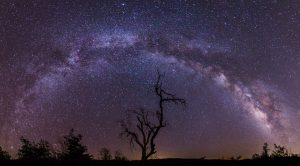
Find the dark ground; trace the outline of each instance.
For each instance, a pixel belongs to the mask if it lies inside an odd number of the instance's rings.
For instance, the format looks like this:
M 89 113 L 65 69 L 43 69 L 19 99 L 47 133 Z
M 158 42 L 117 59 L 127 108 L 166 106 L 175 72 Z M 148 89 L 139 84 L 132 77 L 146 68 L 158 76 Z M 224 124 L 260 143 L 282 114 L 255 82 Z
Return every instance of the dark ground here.
M 190 159 L 161 159 L 159 160 L 151 160 L 147 161 L 144 165 L 154 166 L 187 166 L 192 165 L 190 166 L 197 165 L 229 165 L 233 166 L 238 165 L 271 165 L 275 166 L 280 165 L 300 165 L 300 159 L 288 159 L 266 160 L 212 160 Z M 101 161 L 97 160 L 89 161 L 37 161 L 26 161 L 16 160 L 13 160 L 9 161 L 0 161 L 0 165 L 3 166 L 7 165 L 10 166 L 15 166 L 28 165 L 35 166 L 39 165 L 44 166 L 59 166 L 66 165 L 87 166 L 112 166 L 116 165 L 129 166 L 136 166 L 143 165 L 140 161 Z

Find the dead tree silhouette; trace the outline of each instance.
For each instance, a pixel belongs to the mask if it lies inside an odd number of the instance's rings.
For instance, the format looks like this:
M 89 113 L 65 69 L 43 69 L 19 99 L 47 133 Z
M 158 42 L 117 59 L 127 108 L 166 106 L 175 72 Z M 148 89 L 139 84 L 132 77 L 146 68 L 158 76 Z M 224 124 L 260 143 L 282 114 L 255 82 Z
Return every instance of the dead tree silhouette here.
M 121 136 L 125 137 L 129 140 L 131 145 L 134 146 L 134 144 L 138 145 L 141 151 L 141 161 L 145 161 L 151 156 L 156 153 L 156 145 L 155 141 L 159 133 L 162 128 L 166 127 L 167 123 L 165 118 L 165 114 L 166 104 L 171 103 L 178 105 L 185 105 L 186 103 L 185 99 L 179 98 L 173 94 L 168 92 L 163 88 L 162 83 L 162 79 L 161 81 L 163 75 L 158 71 L 158 76 L 156 84 L 154 86 L 155 91 L 155 95 L 159 98 L 158 102 L 159 108 L 155 113 L 155 116 L 151 116 L 148 111 L 142 108 L 138 110 L 132 110 L 133 115 L 136 117 L 136 124 L 135 128 L 131 127 L 131 121 L 121 121 L 121 127 L 122 129 Z

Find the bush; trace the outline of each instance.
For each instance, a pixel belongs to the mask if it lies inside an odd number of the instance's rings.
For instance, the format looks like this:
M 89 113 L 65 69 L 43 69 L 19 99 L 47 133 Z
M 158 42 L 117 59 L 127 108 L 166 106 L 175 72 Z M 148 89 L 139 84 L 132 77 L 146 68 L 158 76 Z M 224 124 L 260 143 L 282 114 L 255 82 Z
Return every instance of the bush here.
M 11 157 L 8 152 L 4 151 L 0 145 L 0 160 L 10 160 L 11 158 Z
M 128 159 L 119 151 L 116 151 L 114 157 L 115 160 L 120 160 L 124 161 Z
M 100 159 L 103 160 L 111 160 L 112 158 L 112 156 L 109 149 L 105 148 L 102 148 L 99 153 L 100 155 Z
M 272 154 L 271 155 L 272 158 L 278 158 L 289 157 L 289 154 L 286 148 L 283 146 L 278 145 L 274 144 L 274 149 Z
M 52 159 L 52 157 L 53 157 L 50 149 L 50 145 L 47 141 L 43 140 L 39 140 L 41 141 L 37 143 L 33 141 L 29 141 L 29 140 L 24 138 L 22 136 L 20 140 L 22 144 L 20 149 L 18 151 L 18 158 L 24 160 L 41 160 Z
M 93 157 L 88 153 L 87 148 L 87 147 L 81 143 L 82 137 L 83 136 L 79 134 L 77 135 L 74 134 L 74 130 L 72 128 L 70 132 L 68 135 L 64 136 L 64 140 L 62 144 L 62 150 L 61 154 L 59 154 L 60 159 L 67 160 L 89 160 Z

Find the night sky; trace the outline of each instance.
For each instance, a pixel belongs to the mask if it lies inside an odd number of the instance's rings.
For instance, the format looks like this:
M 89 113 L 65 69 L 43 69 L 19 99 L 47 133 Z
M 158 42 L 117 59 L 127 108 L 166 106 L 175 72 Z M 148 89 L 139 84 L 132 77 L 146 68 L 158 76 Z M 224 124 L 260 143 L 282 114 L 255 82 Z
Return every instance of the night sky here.
M 95 155 L 103 146 L 113 150 L 120 150 L 132 160 L 140 155 L 138 149 L 131 151 L 128 141 L 119 137 L 120 130 L 119 121 L 126 116 L 126 110 L 143 107 L 152 110 L 157 109 L 157 99 L 153 90 L 157 75 L 157 70 L 165 74 L 163 87 L 177 96 L 186 99 L 186 107 L 168 107 L 167 114 L 168 127 L 162 129 L 157 141 L 158 153 L 157 158 L 173 157 L 194 158 L 205 156 L 213 158 L 227 157 L 240 155 L 247 157 L 259 152 L 264 142 L 282 144 L 295 154 L 300 152 L 300 4 L 298 0 L 284 1 L 190 1 L 186 0 L 168 1 L 157 0 L 149 1 L 120 0 L 116 1 L 72 0 L 1 0 L 0 5 L 0 146 L 15 155 L 20 145 L 19 139 L 22 135 L 32 140 L 47 139 L 54 147 L 59 147 L 59 143 L 71 128 L 82 134 L 84 143 L 88 146 L 89 152 Z

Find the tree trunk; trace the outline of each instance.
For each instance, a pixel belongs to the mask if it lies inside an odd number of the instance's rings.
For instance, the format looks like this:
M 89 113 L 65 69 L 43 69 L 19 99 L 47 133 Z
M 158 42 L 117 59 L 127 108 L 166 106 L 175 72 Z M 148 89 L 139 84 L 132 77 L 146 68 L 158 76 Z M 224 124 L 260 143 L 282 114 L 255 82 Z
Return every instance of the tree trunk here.
M 146 150 L 145 151 L 143 148 L 142 153 L 141 159 L 143 162 L 147 160 Z

